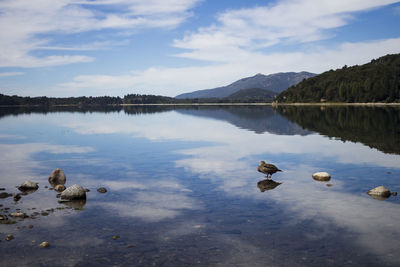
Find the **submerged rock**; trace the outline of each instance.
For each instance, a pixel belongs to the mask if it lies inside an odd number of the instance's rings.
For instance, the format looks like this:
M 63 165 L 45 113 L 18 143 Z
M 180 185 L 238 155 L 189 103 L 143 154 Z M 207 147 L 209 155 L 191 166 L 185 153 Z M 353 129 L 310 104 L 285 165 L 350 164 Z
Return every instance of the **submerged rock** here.
M 25 182 L 18 187 L 18 188 L 20 191 L 33 190 L 37 190 L 39 188 L 38 183 L 30 181 L 25 181 Z
M 384 186 L 379 186 L 377 187 L 372 189 L 367 192 L 367 194 L 374 198 L 378 200 L 384 200 L 388 198 L 391 194 L 390 190 L 388 189 Z
M 275 188 L 281 184 L 283 183 L 276 182 L 268 179 L 269 180 L 263 180 L 258 182 L 257 185 L 257 186 L 260 190 L 262 192 L 269 190 L 271 190 Z
M 0 198 L 5 198 L 13 196 L 12 195 L 12 194 L 4 192 L 0 193 Z
M 319 181 L 325 182 L 330 180 L 331 178 L 330 174 L 326 172 L 317 172 L 316 174 L 315 172 L 312 176 L 314 180 Z
M 115 235 L 111 238 L 115 240 L 116 240 L 120 238 L 120 236 L 119 235 Z
M 75 184 L 65 189 L 61 194 L 61 199 L 66 200 L 71 200 L 86 199 L 86 192 L 84 188 L 79 185 Z
M 59 203 L 64 205 L 70 208 L 77 210 L 83 210 L 86 203 L 86 199 L 83 199 L 79 200 L 63 200 L 59 201 Z
M 48 179 L 50 184 L 54 187 L 59 184 L 64 185 L 66 182 L 66 176 L 62 170 L 58 168 L 54 170 L 53 170 Z
M 399 193 L 395 192 L 390 193 L 393 195 L 391 196 L 397 196 L 397 194 Z
M 103 187 L 101 187 L 96 190 L 100 193 L 106 193 L 107 191 L 107 189 Z
M 46 248 L 50 247 L 50 243 L 46 241 L 42 242 L 39 246 L 42 248 Z
M 58 184 L 60 185 L 56 185 L 54 188 L 55 191 L 60 192 L 64 191 L 66 189 L 65 185 Z
M 21 194 L 14 194 L 14 198 L 13 196 L 14 201 L 19 201 L 21 198 Z
M 14 236 L 10 234 L 8 235 L 7 236 L 5 240 L 7 241 L 10 241 L 14 239 Z

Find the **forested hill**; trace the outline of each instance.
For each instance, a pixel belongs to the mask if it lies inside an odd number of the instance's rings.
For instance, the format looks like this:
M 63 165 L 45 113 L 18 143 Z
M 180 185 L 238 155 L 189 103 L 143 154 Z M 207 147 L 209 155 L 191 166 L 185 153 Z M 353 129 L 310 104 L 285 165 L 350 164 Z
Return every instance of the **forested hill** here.
M 341 69 L 334 70 L 329 71 L 303 81 L 296 85 L 289 88 L 276 97 L 277 102 L 295 103 L 296 102 L 337 102 L 358 103 L 375 102 L 400 102 L 400 54 L 393 54 L 384 56 L 380 58 L 373 60 L 369 63 L 359 66 L 358 65 L 350 67 L 345 66 Z

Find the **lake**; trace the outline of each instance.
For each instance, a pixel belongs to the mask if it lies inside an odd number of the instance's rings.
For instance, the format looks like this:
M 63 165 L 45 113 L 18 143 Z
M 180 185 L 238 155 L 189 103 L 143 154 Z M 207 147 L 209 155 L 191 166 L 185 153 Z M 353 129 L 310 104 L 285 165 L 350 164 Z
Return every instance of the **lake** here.
M 9 218 L 0 222 L 0 266 L 7 266 L 154 266 L 400 266 L 400 196 L 391 196 L 385 200 L 372 198 L 365 192 L 382 184 L 393 192 L 400 192 L 400 107 L 304 107 L 286 106 L 273 108 L 269 106 L 139 106 L 100 108 L 0 108 L 0 186 L 3 193 L 18 194 L 17 186 L 28 180 L 39 182 L 39 189 L 14 201 L 13 197 L 0 198 L 0 214 Z M 68 186 L 78 184 L 89 190 L 86 201 L 61 203 L 48 181 L 49 173 L 60 167 L 66 174 Z M 275 164 L 284 171 L 272 175 L 272 182 L 265 179 L 265 175 L 256 170 L 261 160 Z M 320 182 L 313 179 L 312 174 L 321 171 L 331 173 L 330 182 Z M 30 218 L 13 219 L 10 214 L 17 211 L 25 212 Z M 42 241 L 50 242 L 50 248 L 39 248 Z M 98 187 L 106 187 L 107 193 L 97 193 Z M 13 235 L 14 239 L 6 241 L 7 235 Z

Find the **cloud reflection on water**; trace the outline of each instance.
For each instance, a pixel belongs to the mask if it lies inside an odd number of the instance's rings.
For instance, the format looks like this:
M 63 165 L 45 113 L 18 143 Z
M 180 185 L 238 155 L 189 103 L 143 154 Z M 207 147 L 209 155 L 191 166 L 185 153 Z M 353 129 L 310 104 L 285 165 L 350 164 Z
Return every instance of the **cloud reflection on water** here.
M 118 211 L 119 216 L 138 218 L 145 221 L 152 222 L 156 222 L 167 219 L 171 219 L 177 217 L 185 210 L 192 210 L 201 209 L 201 204 L 196 200 L 187 195 L 192 192 L 178 183 L 170 180 L 147 179 L 145 182 L 136 181 L 132 182 L 128 181 L 106 181 L 103 183 L 113 191 L 120 191 L 119 193 L 122 200 L 102 202 L 98 203 L 99 205 L 110 208 L 108 210 Z

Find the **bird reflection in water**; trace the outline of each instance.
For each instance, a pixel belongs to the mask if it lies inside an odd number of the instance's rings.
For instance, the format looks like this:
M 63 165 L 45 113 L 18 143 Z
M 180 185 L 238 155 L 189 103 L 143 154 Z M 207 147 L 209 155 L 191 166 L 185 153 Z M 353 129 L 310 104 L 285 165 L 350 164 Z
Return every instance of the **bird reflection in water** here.
M 271 179 L 264 179 L 266 180 L 262 180 L 257 183 L 257 187 L 259 188 L 261 192 L 274 189 L 282 183 L 276 182 Z

